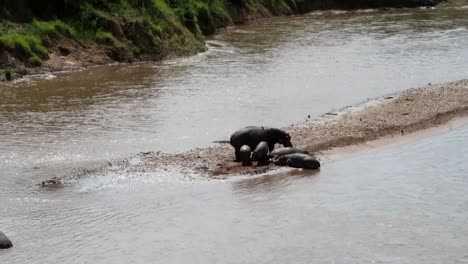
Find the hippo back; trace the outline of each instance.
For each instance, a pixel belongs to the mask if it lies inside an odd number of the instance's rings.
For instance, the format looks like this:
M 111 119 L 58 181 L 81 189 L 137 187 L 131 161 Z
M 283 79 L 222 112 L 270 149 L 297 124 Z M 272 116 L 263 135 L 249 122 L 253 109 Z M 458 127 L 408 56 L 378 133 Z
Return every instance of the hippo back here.
M 257 145 L 252 154 L 252 159 L 256 161 L 263 161 L 267 159 L 268 159 L 269 147 L 267 142 L 266 141 L 262 141 Z
M 296 153 L 309 154 L 308 151 L 304 150 L 294 147 L 282 147 L 284 148 L 279 148 L 274 150 L 270 153 L 270 157 L 275 158 L 286 155 Z
M 286 157 L 286 165 L 292 167 L 296 168 L 311 169 L 319 169 L 321 165 L 320 166 L 320 162 L 313 156 L 308 154 L 297 153 L 293 153 L 295 154 L 289 154 L 282 157 Z
M 241 129 L 237 131 L 231 136 L 230 140 L 230 144 L 235 148 L 239 148 L 243 145 L 247 145 L 254 149 L 262 141 L 266 141 L 269 146 L 272 146 L 276 143 L 281 143 L 285 142 L 290 144 L 290 136 L 286 133 L 279 129 L 275 128 L 265 127 L 250 126 Z
M 240 150 L 240 160 L 246 165 L 250 163 L 251 156 L 252 152 L 251 148 L 247 145 L 243 145 Z
M 251 149 L 255 149 L 258 144 L 262 141 L 266 141 L 268 142 L 271 137 L 270 128 L 266 127 L 248 126 L 237 131 L 231 136 L 230 140 L 230 144 L 234 147 L 240 147 L 243 145 L 248 145 Z

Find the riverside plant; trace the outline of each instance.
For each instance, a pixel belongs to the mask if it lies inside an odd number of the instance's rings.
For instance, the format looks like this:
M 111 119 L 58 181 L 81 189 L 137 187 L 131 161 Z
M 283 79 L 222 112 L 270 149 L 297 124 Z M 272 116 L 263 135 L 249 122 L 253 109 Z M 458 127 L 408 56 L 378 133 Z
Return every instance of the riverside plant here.
M 4 69 L 5 79 L 8 81 L 14 80 L 13 79 L 15 75 L 14 69 L 11 67 L 5 67 Z
M 214 34 L 218 28 L 232 25 L 237 17 L 239 24 L 250 16 L 276 15 L 308 12 L 317 9 L 344 9 L 394 7 L 414 7 L 424 5 L 434 5 L 445 0 L 98 0 L 49 0 L 45 7 L 42 1 L 32 0 L 0 0 L 0 52 L 5 51 L 27 67 L 40 67 L 60 45 L 70 46 L 84 50 L 100 50 L 116 61 L 127 61 L 142 58 L 161 58 L 173 56 L 193 54 L 205 50 L 204 36 Z

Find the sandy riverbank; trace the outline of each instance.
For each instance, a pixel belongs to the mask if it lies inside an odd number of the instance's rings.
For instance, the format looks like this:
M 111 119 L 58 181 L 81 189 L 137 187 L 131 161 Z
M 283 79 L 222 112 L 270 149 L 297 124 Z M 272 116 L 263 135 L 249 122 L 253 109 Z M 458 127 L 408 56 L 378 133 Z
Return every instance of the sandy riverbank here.
M 305 149 L 316 154 L 321 159 L 342 152 L 349 154 L 361 149 L 389 144 L 402 141 L 408 141 L 413 138 L 422 136 L 432 131 L 441 131 L 445 125 L 451 123 L 455 120 L 460 120 L 454 125 L 459 126 L 467 124 L 468 118 L 459 119 L 468 116 L 468 79 L 453 82 L 410 89 L 387 97 L 371 100 L 360 106 L 348 108 L 338 113 L 328 113 L 316 119 L 310 119 L 298 124 L 291 125 L 285 129 L 290 133 L 294 145 Z M 276 165 L 242 167 L 240 163 L 234 162 L 234 150 L 229 144 L 215 145 L 211 147 L 194 149 L 183 153 L 175 154 L 157 152 L 141 153 L 135 159 L 131 158 L 113 161 L 99 168 L 78 170 L 73 178 L 102 175 L 110 171 L 127 174 L 156 173 L 163 171 L 179 173 L 186 175 L 198 174 L 204 177 L 215 179 L 222 179 L 237 175 L 255 175 L 278 169 Z M 52 179 L 43 185 L 62 183 L 62 179 Z
M 375 100 L 354 109 L 350 109 L 340 114 L 327 114 L 316 120 L 307 120 L 302 123 L 289 126 L 285 129 L 291 134 L 293 144 L 318 154 L 331 149 L 349 146 L 390 136 L 399 136 L 445 124 L 451 120 L 468 115 L 468 79 L 454 82 L 428 86 L 407 90 L 392 96 Z M 243 167 L 238 163 L 233 162 L 234 152 L 230 145 L 222 145 L 192 150 L 185 153 L 177 154 L 147 153 L 141 155 L 143 162 L 137 165 L 131 166 L 130 170 L 134 172 L 146 172 L 159 169 L 171 169 L 175 167 L 196 172 L 216 178 L 236 174 L 256 174 L 265 172 L 276 168 L 273 164 L 259 167 L 255 166 Z

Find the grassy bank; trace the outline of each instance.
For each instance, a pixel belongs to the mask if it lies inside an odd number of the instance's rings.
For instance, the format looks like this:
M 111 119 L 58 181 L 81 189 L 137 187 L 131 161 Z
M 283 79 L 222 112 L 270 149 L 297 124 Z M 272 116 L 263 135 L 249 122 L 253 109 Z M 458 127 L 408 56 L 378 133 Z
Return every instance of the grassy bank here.
M 344 9 L 386 7 L 410 7 L 436 4 L 442 0 L 52 0 L 45 3 L 33 0 L 0 0 L 0 68 L 11 67 L 18 69 L 27 69 L 38 67 L 53 66 L 53 62 L 62 62 L 54 66 L 59 69 L 70 53 L 75 55 L 73 65 L 80 64 L 80 59 L 86 58 L 89 64 L 114 61 L 127 62 L 142 60 L 158 60 L 170 56 L 191 54 L 204 50 L 204 35 L 213 34 L 217 28 L 244 22 L 254 17 L 307 12 L 314 9 L 340 8 Z M 102 58 L 97 60 L 92 56 Z

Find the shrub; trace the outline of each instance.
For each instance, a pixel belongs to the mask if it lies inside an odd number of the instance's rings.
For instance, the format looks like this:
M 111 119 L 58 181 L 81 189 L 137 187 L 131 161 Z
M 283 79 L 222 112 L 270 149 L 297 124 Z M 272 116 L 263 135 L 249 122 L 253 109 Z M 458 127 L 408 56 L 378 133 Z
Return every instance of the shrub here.
M 4 68 L 5 79 L 8 81 L 10 81 L 14 78 L 15 74 L 14 69 L 8 66 Z
M 42 61 L 39 57 L 35 56 L 34 56 L 30 58 L 29 59 L 27 63 L 28 66 L 33 67 L 38 67 L 42 65 Z

